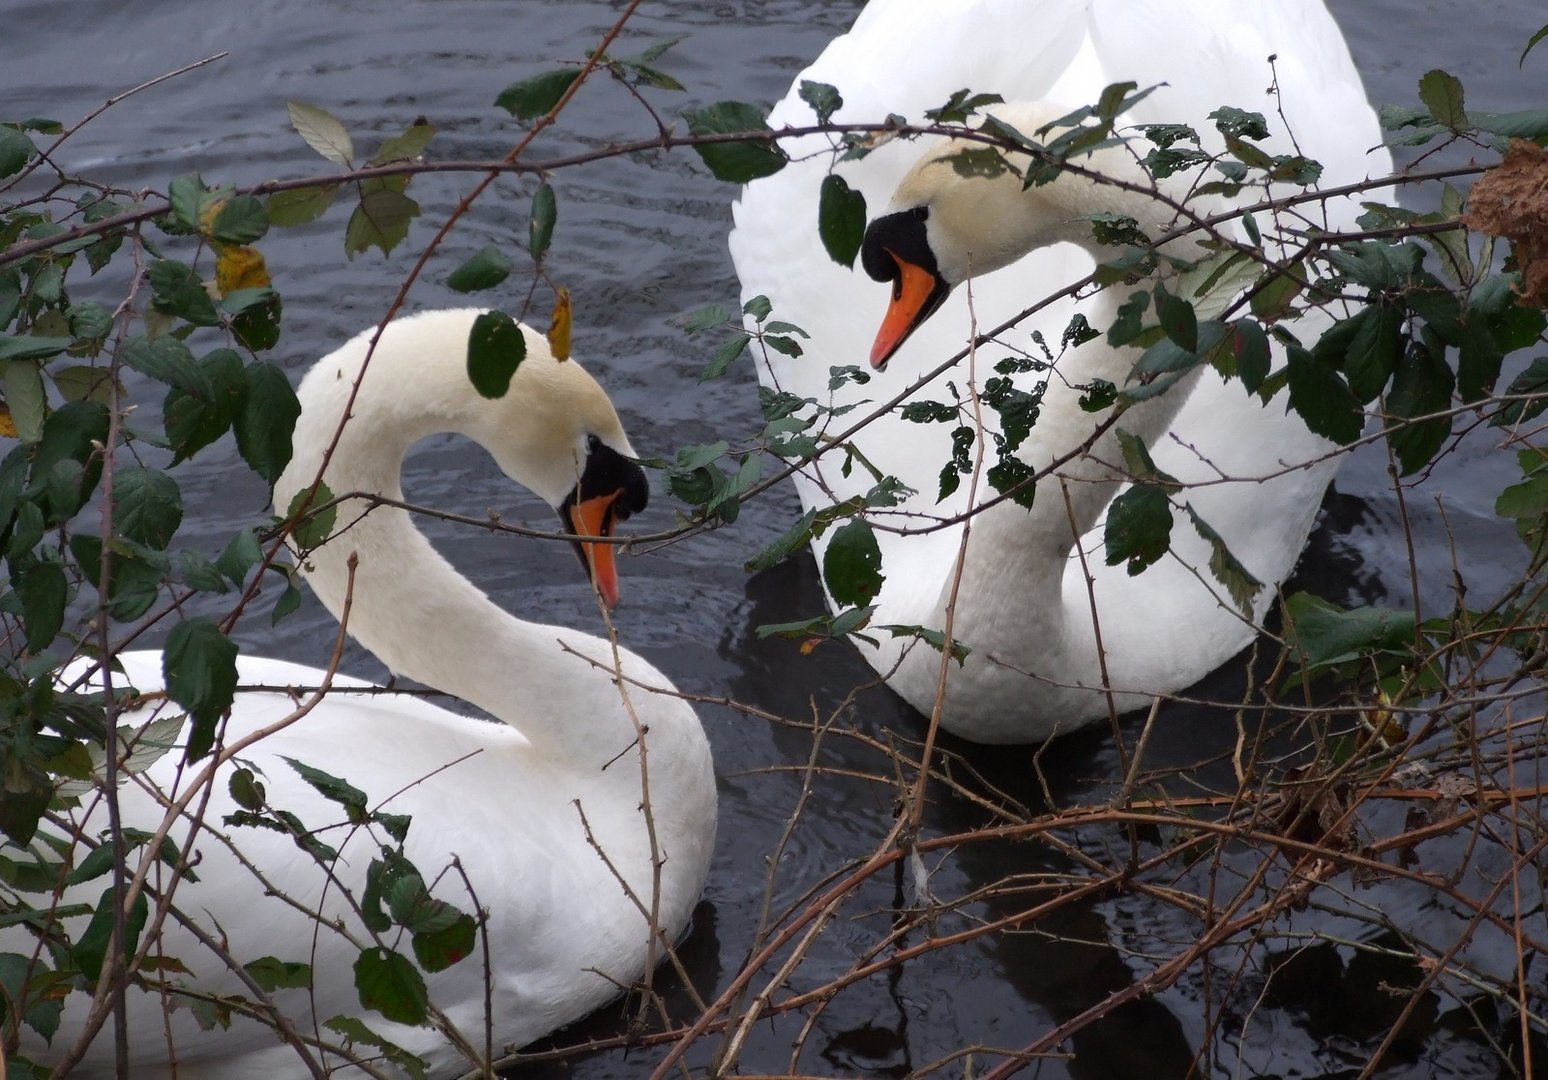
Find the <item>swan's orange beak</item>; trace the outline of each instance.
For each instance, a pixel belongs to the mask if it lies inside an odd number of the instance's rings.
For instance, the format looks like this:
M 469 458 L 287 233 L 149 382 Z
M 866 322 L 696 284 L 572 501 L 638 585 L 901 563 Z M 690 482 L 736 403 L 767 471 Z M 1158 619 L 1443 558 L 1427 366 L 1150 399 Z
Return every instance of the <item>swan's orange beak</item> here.
M 619 601 L 619 582 L 616 564 L 616 545 L 582 540 L 576 540 L 593 583 L 608 611 L 615 609 Z M 614 504 L 623 491 L 619 490 L 608 494 L 597 496 L 574 503 L 569 509 L 570 525 L 577 537 L 612 537 L 615 521 Z
M 870 363 L 874 369 L 881 370 L 904 341 L 939 305 L 938 291 L 941 285 L 935 274 L 889 250 L 885 251 L 896 264 L 899 273 L 893 280 L 892 297 L 870 354 Z

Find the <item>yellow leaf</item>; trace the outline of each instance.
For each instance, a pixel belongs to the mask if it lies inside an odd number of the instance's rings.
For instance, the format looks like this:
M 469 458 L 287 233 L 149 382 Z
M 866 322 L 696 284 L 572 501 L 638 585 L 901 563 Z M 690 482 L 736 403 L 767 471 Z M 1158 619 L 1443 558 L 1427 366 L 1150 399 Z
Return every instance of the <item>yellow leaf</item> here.
M 547 338 L 553 355 L 558 360 L 563 361 L 569 359 L 571 344 L 572 318 L 571 296 L 568 288 L 562 286 L 557 289 L 557 294 Z
M 0 437 L 15 438 L 19 435 L 8 406 L 0 401 Z
M 240 289 L 268 287 L 271 283 L 262 254 L 255 247 L 232 245 L 216 245 L 217 258 L 216 267 L 216 286 L 222 297 Z

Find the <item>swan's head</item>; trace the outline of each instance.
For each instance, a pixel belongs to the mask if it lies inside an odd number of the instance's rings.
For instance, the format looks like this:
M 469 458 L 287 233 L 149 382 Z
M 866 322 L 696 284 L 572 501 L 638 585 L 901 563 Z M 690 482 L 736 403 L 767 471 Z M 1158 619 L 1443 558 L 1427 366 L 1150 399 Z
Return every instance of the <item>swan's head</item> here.
M 528 353 L 503 397 L 492 401 L 474 436 L 490 451 L 507 475 L 545 499 L 557 512 L 563 529 L 573 537 L 574 550 L 604 602 L 612 609 L 618 602 L 619 588 L 614 545 L 584 538 L 611 538 L 617 525 L 647 506 L 649 486 L 610 400 L 593 378 L 573 360 L 559 362 L 551 356 L 541 335 L 527 330 Z
M 988 170 L 964 163 L 963 151 L 984 152 L 984 143 L 956 139 L 945 141 L 922 157 L 901 180 L 885 213 L 871 222 L 862 241 L 861 260 L 870 278 L 892 285 L 892 297 L 871 353 L 871 366 L 881 370 L 905 340 L 939 308 L 953 289 L 975 275 L 984 275 L 1012 264 L 1030 252 L 1063 241 L 1091 244 L 1087 214 L 1108 208 L 1105 196 L 1089 180 L 1068 173 L 1047 184 L 1024 188 L 1022 178 L 1028 157 L 1017 152 L 1002 155 L 1008 167 Z M 1024 133 L 1037 133 L 1069 110 L 1050 103 L 1016 104 L 994 108 L 995 118 Z M 1080 163 L 1107 172 L 1133 171 L 1109 152 Z

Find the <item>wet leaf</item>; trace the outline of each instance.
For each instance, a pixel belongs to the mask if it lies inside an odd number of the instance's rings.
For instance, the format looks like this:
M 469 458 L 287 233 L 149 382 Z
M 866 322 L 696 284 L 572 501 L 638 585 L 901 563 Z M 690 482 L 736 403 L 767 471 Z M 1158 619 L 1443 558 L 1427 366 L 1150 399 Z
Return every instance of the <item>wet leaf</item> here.
M 476 318 L 469 335 L 467 364 L 470 381 L 481 396 L 492 399 L 502 398 L 509 388 L 511 379 L 526 356 L 526 343 L 522 330 L 509 315 L 497 310 L 482 313 Z

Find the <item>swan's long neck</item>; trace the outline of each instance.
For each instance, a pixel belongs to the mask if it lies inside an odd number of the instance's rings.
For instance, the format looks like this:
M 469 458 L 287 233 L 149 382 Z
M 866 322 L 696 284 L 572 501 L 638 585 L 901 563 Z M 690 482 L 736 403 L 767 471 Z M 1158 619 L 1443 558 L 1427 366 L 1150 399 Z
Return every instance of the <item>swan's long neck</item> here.
M 606 643 L 575 631 L 523 621 L 500 608 L 437 553 L 403 510 L 356 501 L 340 505 L 334 537 L 306 556 L 303 568 L 312 589 L 330 611 L 346 621 L 349 633 L 394 672 L 455 695 L 518 727 L 537 749 L 570 759 L 593 757 L 601 764 L 627 748 L 635 733 L 608 675 L 566 651 L 560 641 L 611 667 Z M 437 432 L 468 432 L 464 403 L 470 394 L 461 364 L 440 364 L 418 355 L 413 372 L 392 370 L 395 360 L 380 349 L 323 477 L 335 496 L 358 491 L 401 500 L 400 470 L 407 451 L 417 441 Z M 294 492 L 311 482 L 337 426 L 356 366 L 322 362 L 301 385 L 303 411 L 295 431 L 293 461 L 276 487 L 276 505 L 285 508 Z

